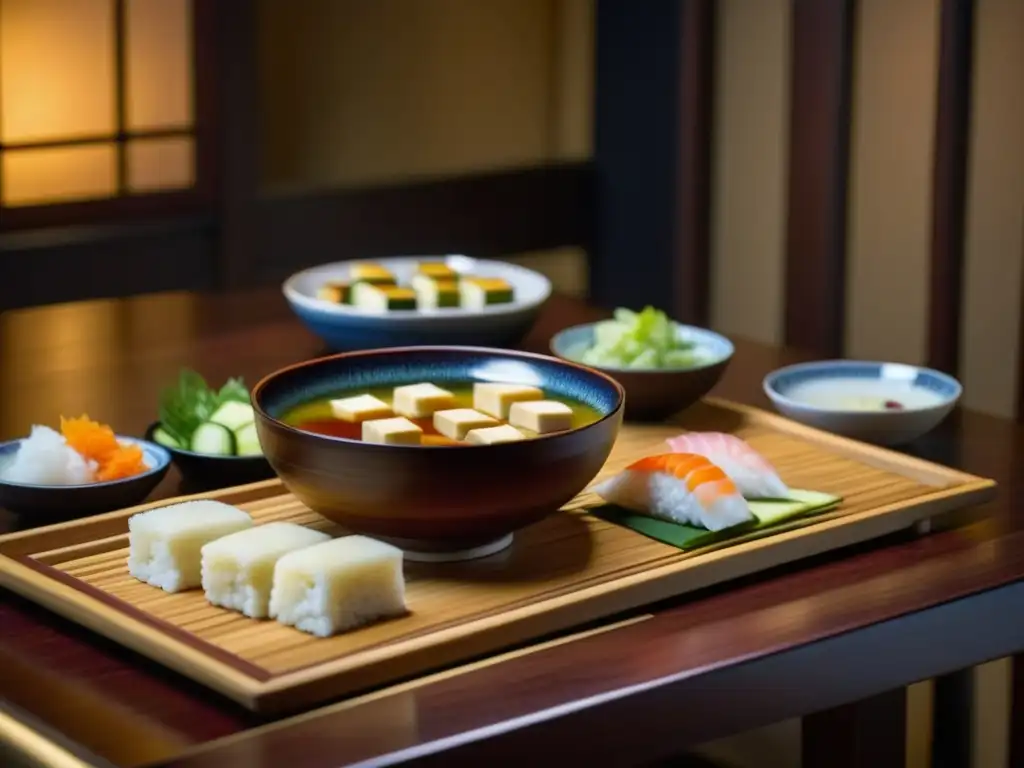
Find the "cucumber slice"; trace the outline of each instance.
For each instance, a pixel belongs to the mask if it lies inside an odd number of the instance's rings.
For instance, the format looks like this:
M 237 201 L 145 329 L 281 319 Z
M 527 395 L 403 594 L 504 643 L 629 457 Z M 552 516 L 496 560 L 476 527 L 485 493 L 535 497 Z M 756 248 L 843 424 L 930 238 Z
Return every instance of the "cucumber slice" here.
M 165 430 L 161 427 L 157 427 L 152 434 L 153 441 L 166 447 L 178 449 L 183 447 L 180 442 L 174 438 Z
M 235 432 L 245 425 L 253 422 L 255 418 L 253 409 L 250 404 L 237 401 L 229 401 L 222 404 L 211 416 L 209 421 L 223 426 L 231 432 Z
M 243 426 L 235 432 L 235 440 L 237 455 L 242 456 L 257 456 L 263 454 L 256 429 L 255 423 L 250 423 Z
M 229 456 L 235 454 L 235 437 L 233 432 L 222 424 L 210 421 L 202 424 L 196 429 L 191 438 L 190 449 L 194 452 L 208 455 L 221 456 Z

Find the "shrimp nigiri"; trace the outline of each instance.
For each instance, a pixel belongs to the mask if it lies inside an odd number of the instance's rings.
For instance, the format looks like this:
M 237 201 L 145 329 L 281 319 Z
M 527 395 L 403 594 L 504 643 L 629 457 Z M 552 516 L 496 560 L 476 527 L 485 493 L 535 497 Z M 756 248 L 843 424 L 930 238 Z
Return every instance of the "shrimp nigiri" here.
M 781 499 L 789 497 L 789 490 L 770 463 L 742 439 L 731 434 L 716 432 L 697 432 L 679 435 L 666 441 L 672 451 L 704 456 L 722 469 L 734 483 L 745 498 Z
M 705 457 L 694 454 L 669 453 L 644 458 L 628 466 L 625 470 L 593 487 L 594 492 L 610 503 L 638 512 L 675 523 L 696 525 L 714 532 L 755 519 L 748 504 L 724 471 Z

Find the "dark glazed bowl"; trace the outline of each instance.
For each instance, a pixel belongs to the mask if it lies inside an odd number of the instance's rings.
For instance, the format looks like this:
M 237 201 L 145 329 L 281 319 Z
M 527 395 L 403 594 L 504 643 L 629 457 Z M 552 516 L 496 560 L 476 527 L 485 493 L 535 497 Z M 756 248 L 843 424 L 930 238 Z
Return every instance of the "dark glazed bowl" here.
M 734 347 L 726 337 L 706 329 L 675 323 L 677 334 L 682 338 L 690 339 L 708 353 L 708 362 L 699 366 L 687 368 L 650 370 L 595 367 L 621 384 L 626 393 L 626 419 L 642 421 L 661 421 L 696 403 L 718 383 L 732 358 Z M 550 342 L 550 350 L 563 360 L 578 361 L 583 352 L 593 344 L 595 323 L 569 327 L 555 335 Z
M 621 423 L 624 393 L 613 379 L 577 365 L 541 355 L 472 347 L 406 347 L 340 354 L 299 364 L 266 376 L 253 390 L 259 437 L 268 461 L 290 490 L 311 509 L 353 531 L 386 539 L 405 549 L 411 559 L 461 559 L 495 553 L 509 544 L 512 532 L 537 521 L 572 499 L 592 480 L 609 456 Z M 438 384 L 492 381 L 535 385 L 550 393 L 586 402 L 603 416 L 590 426 L 525 441 L 488 446 L 386 446 L 304 432 L 278 420 L 295 405 L 339 392 L 424 381 Z
M 221 456 L 202 454 L 187 450 L 165 446 L 186 485 L 192 490 L 209 490 L 246 484 L 274 477 L 274 471 L 264 456 Z M 147 430 L 145 436 L 147 440 L 152 440 L 155 431 L 160 425 L 155 421 Z
M 0 480 L 0 507 L 16 514 L 64 519 L 102 513 L 127 508 L 142 503 L 166 475 L 170 465 L 171 457 L 167 450 L 155 443 L 118 435 L 118 441 L 137 443 L 142 449 L 148 469 L 139 475 L 118 480 L 80 485 L 53 486 L 16 483 Z M 0 464 L 4 464 L 20 447 L 21 439 L 0 443 Z

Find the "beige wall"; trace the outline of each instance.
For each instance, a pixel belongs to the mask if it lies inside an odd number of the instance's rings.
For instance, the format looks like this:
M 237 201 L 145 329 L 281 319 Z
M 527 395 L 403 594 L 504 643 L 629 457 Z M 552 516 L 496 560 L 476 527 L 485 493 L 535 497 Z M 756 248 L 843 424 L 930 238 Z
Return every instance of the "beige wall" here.
M 591 150 L 593 0 L 276 0 L 263 0 L 261 7 L 266 181 L 274 183 L 357 186 L 587 157 Z M 860 0 L 852 136 L 847 333 L 849 355 L 919 362 L 925 357 L 931 171 L 938 30 L 938 0 Z M 713 324 L 728 333 L 771 342 L 779 341 L 782 322 L 790 9 L 788 0 L 719 0 L 711 311 Z M 963 375 L 967 405 L 998 414 L 1013 413 L 1024 227 L 1024 5 L 1022 0 L 979 0 L 964 292 Z M 976 767 L 1006 766 L 1006 661 L 978 668 L 979 710 Z M 759 768 L 799 765 L 798 723 L 792 722 L 710 746 L 710 751 Z M 585 284 L 585 258 L 575 249 L 524 256 L 524 261 L 548 273 L 560 288 L 579 292 Z M 927 765 L 929 685 L 912 687 L 908 764 Z

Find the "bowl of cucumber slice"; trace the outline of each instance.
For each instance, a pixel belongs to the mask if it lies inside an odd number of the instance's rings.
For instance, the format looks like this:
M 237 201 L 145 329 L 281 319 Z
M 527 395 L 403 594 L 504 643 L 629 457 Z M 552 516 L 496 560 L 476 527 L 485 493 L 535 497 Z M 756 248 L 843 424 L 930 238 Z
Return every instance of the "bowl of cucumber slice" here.
M 182 370 L 176 385 L 165 390 L 160 397 L 159 419 L 146 430 L 146 438 L 166 448 L 187 485 L 197 488 L 210 489 L 244 484 L 273 477 L 274 473 L 263 453 L 255 427 L 255 416 L 250 400 L 249 391 L 241 378 L 232 378 L 218 389 L 210 387 L 201 375 L 191 370 Z

